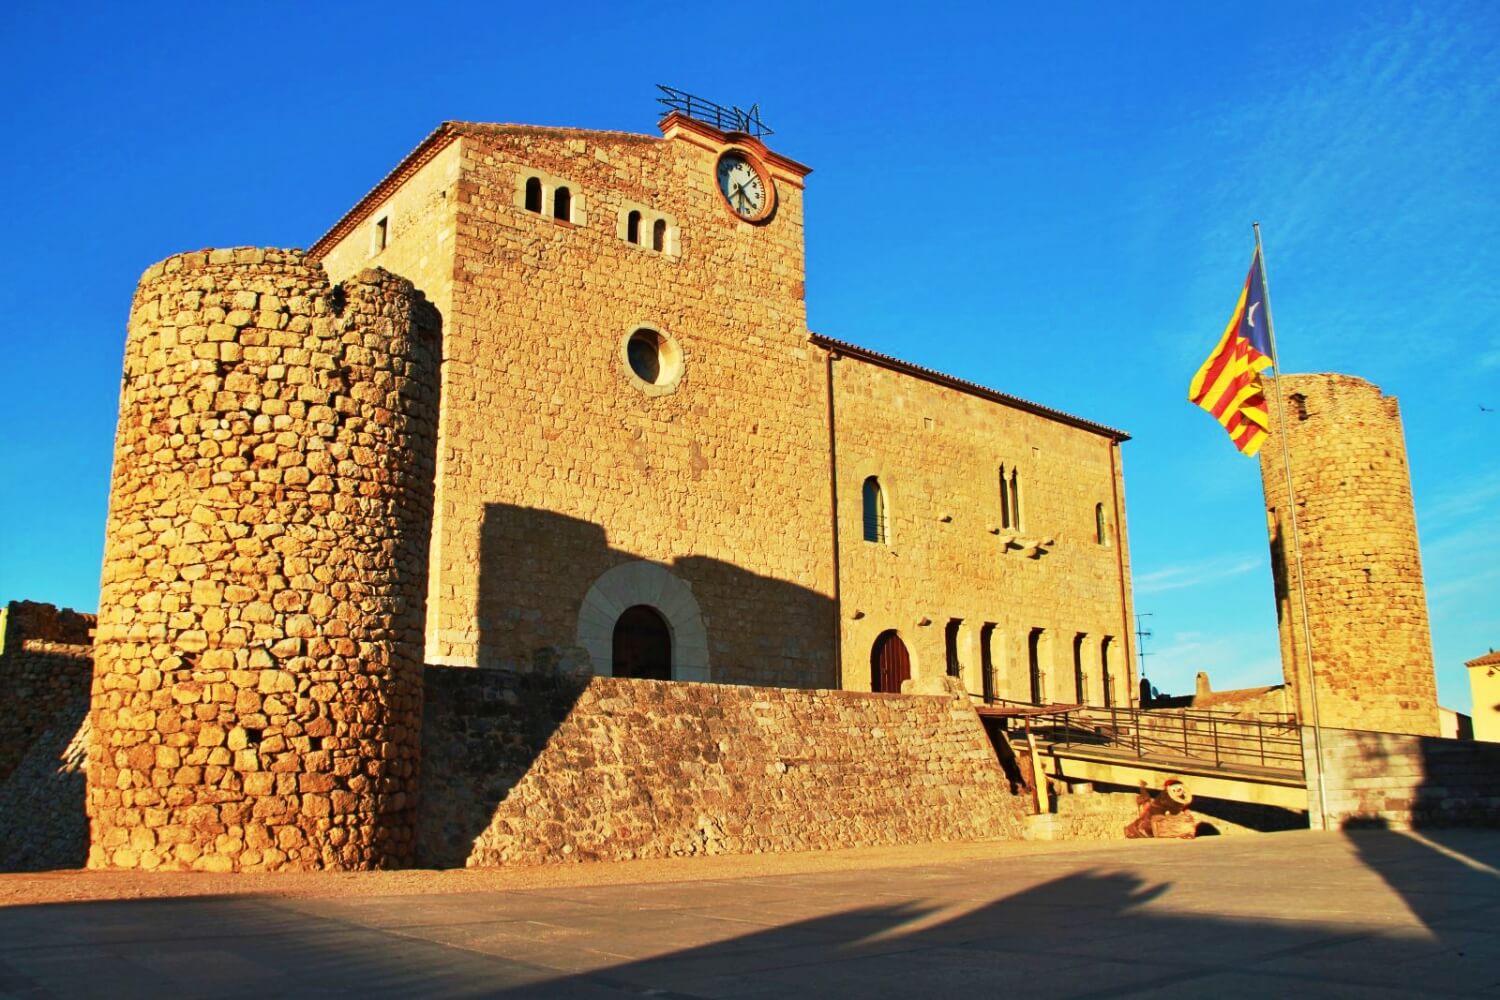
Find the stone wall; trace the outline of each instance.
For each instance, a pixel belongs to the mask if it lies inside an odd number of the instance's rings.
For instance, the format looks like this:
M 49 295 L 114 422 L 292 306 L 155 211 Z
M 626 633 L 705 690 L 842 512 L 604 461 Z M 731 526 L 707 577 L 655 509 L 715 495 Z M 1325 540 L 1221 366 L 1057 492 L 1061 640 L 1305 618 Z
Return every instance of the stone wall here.
M 658 566 L 691 589 L 708 639 L 705 676 L 715 681 L 813 687 L 834 685 L 831 533 L 822 368 L 806 347 L 800 174 L 763 155 L 776 173 L 778 209 L 762 226 L 737 220 L 715 188 L 715 162 L 723 142 L 700 132 L 662 137 L 517 126 L 456 125 L 431 141 L 451 143 L 399 187 L 425 190 L 452 149 L 460 156 L 451 221 L 412 194 L 409 224 L 397 220 L 405 194 L 391 193 L 393 238 L 381 255 L 370 257 L 371 231 L 383 209 L 362 205 L 362 222 L 319 249 L 335 275 L 371 261 L 450 259 L 451 309 L 445 324 L 442 437 L 433 559 L 437 574 L 429 626 L 429 663 L 522 670 L 589 665 L 608 674 L 607 652 L 591 654 L 580 633 L 584 598 L 608 572 L 640 560 Z M 628 365 L 624 342 L 641 326 L 655 330 L 681 354 L 681 380 L 647 386 Z M 622 217 L 632 208 L 671 216 L 664 251 L 622 238 Z M 543 212 L 526 211 L 523 191 L 530 176 L 544 184 Z M 555 218 L 551 196 L 564 185 L 572 194 L 568 218 Z M 655 604 L 647 592 L 632 603 Z
M 425 595 L 440 350 L 438 317 L 408 282 L 381 271 L 362 271 L 335 290 L 319 266 L 293 250 L 211 250 L 171 258 L 145 272 L 134 301 L 127 340 L 97 635 L 87 802 L 91 825 L 90 866 L 197 869 L 358 868 L 406 863 L 413 851 Z
M 1321 723 L 1330 726 L 1424 735 L 1438 734 L 1438 705 L 1427 609 L 1408 467 L 1397 401 L 1366 380 L 1338 374 L 1284 375 L 1266 383 L 1282 391 L 1297 499 L 1297 510 Z M 1303 724 L 1312 720 L 1307 667 L 1281 448 L 1274 440 L 1260 454 L 1268 518 L 1284 670 Z
M 1036 840 L 1125 840 L 1125 827 L 1137 819 L 1140 809 L 1137 793 L 1096 791 L 1055 796 L 1051 813 L 1030 817 L 1027 822 L 1026 838 Z M 1196 797 L 1189 807 L 1198 821 L 1198 836 L 1239 835 L 1283 829 L 1307 828 L 1306 815 L 1294 815 L 1266 807 L 1255 807 L 1222 800 L 1207 801 Z
M 1032 630 L 1040 630 L 1037 646 L 1042 701 L 1130 705 L 1136 696 L 1122 474 L 1117 437 L 924 379 L 833 346 L 831 369 L 837 451 L 843 687 L 871 689 L 871 650 L 880 634 L 895 629 L 908 651 L 914 681 L 941 678 L 948 669 L 948 624 L 956 618 L 959 674 L 970 693 L 982 695 L 986 662 L 998 697 L 1031 700 L 1030 650 Z M 870 476 L 878 479 L 885 513 L 886 540 L 865 540 L 863 486 Z M 1000 490 L 1001 469 L 1016 477 L 1019 514 L 1007 512 Z M 1099 541 L 1097 507 L 1104 510 L 1104 540 Z
M 1406 829 L 1427 826 L 1500 825 L 1500 744 L 1325 727 L 1321 732 L 1329 828 L 1369 825 Z M 1321 828 L 1318 804 L 1318 760 L 1310 728 L 1303 736 L 1311 819 L 1314 828 Z
M 1043 700 L 1132 703 L 1136 692 L 1119 433 L 889 360 L 839 348 L 830 367 L 825 340 L 806 331 L 802 167 L 753 141 L 670 115 L 660 137 L 532 126 L 445 122 L 313 247 L 336 278 L 376 261 L 416 280 L 446 311 L 446 344 L 427 650 L 429 662 L 454 666 L 611 671 L 610 628 L 623 609 L 643 603 L 664 614 L 675 637 L 693 635 L 674 679 L 869 690 L 871 646 L 884 630 L 899 632 L 925 691 L 949 669 L 947 626 L 956 621 L 955 669 L 973 693 L 1031 698 L 1030 648 L 1036 645 Z M 773 184 L 776 211 L 757 225 L 736 217 L 715 185 L 717 157 L 732 146 L 762 161 Z M 878 552 L 861 540 L 860 483 L 878 473 L 889 494 L 893 544 Z M 650 384 L 633 373 L 625 343 L 641 327 L 668 342 L 675 376 Z M 599 602 L 597 591 L 636 563 L 658 568 L 649 585 Z M 1000 468 L 1018 476 L 1019 524 L 1001 515 Z M 692 594 L 692 611 L 676 619 L 652 598 L 664 588 Z M 663 245 L 629 239 L 631 216 L 665 226 Z M 529 206 L 526 191 L 534 180 L 542 203 Z
M 1013 794 L 972 709 L 950 697 L 884 695 L 597 678 L 581 683 L 507 671 L 429 670 L 424 734 L 421 854 L 424 864 L 477 866 L 721 853 L 788 851 L 880 844 L 1019 837 L 1026 800 Z
M 88 853 L 88 824 L 84 808 L 86 755 L 90 736 L 88 696 L 82 694 L 56 711 L 45 730 L 39 734 L 9 776 L 0 780 L 0 872 L 34 871 L 83 868 Z
M 92 670 L 92 635 L 96 617 L 40 603 L 14 600 L 0 610 L 0 782 L 10 775 L 35 741 L 51 726 L 60 709 L 88 695 Z

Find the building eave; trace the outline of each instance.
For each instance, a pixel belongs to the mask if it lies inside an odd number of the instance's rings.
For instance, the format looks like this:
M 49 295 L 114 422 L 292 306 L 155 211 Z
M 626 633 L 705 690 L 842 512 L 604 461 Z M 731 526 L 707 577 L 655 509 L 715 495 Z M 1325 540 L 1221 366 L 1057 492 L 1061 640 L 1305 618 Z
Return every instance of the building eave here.
M 1126 432 L 991 389 L 987 387 L 846 342 L 811 332 L 810 342 L 838 356 L 853 357 L 913 377 L 1018 409 L 1106 437 L 1117 443 L 1129 440 L 1131 436 Z
M 342 240 L 352 231 L 379 205 L 386 201 L 409 177 L 428 163 L 461 134 L 458 122 L 443 122 L 364 196 L 321 237 L 309 249 L 308 256 L 319 260 L 335 245 Z
M 439 154 L 455 139 L 466 136 L 535 135 L 562 138 L 584 138 L 603 139 L 611 142 L 660 143 L 662 139 L 655 136 L 617 131 L 496 123 L 445 121 L 404 158 L 321 237 L 313 244 L 308 253 L 313 259 L 320 259 L 334 246 L 356 228 L 414 174 Z

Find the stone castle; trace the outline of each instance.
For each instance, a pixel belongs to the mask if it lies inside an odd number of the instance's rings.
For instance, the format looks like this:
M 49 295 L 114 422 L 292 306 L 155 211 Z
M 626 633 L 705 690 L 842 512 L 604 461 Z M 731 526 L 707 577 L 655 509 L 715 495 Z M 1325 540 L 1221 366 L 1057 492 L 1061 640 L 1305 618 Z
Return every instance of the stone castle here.
M 586 676 L 660 682 L 686 681 L 837 692 L 943 692 L 955 684 L 979 697 L 1128 703 L 1134 687 L 1119 431 L 808 332 L 803 297 L 802 166 L 755 140 L 673 112 L 657 137 L 565 129 L 445 123 L 307 252 L 243 249 L 181 254 L 145 272 L 130 317 L 98 630 L 88 789 L 94 864 L 158 867 L 364 866 L 409 863 L 418 850 L 424 705 L 443 702 L 432 678 L 458 671 L 480 679 Z M 729 712 L 730 693 L 686 687 L 698 725 Z M 835 696 L 845 720 L 889 711 L 866 697 Z M 821 740 L 794 731 L 824 712 L 807 702 L 785 738 L 816 748 Z M 726 839 L 751 843 L 718 811 L 707 823 Z M 969 826 L 994 810 L 969 807 L 954 823 Z M 912 775 L 888 764 L 893 796 Z
M 965 699 L 1131 705 L 1135 689 L 1120 431 L 808 331 L 803 292 L 803 166 L 748 136 L 673 111 L 654 135 L 448 122 L 427 138 L 307 252 L 242 248 L 179 254 L 145 271 L 128 330 L 94 662 L 87 800 L 91 866 L 212 869 L 349 868 L 801 848 L 1014 834 L 1022 809 Z

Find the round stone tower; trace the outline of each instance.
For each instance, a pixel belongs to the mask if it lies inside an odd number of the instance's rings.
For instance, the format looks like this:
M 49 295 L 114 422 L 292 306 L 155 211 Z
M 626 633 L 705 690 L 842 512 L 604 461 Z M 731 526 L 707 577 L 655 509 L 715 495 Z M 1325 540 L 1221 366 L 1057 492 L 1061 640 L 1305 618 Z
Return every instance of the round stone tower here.
M 1402 426 L 1396 399 L 1365 380 L 1341 374 L 1306 374 L 1266 379 L 1267 390 L 1282 392 L 1295 489 L 1321 723 L 1326 726 L 1431 735 L 1438 734 L 1438 708 L 1424 584 Z M 1300 721 L 1311 723 L 1307 658 L 1304 644 L 1281 446 L 1275 435 L 1273 404 L 1273 435 L 1260 450 L 1285 679 L 1294 692 Z
M 408 282 L 383 271 L 365 271 L 335 290 L 319 265 L 295 251 L 238 249 L 182 254 L 148 269 L 136 291 L 127 338 L 98 621 L 87 793 L 91 867 L 233 870 L 383 867 L 410 862 L 413 846 L 428 540 L 431 521 L 440 337 L 438 314 Z

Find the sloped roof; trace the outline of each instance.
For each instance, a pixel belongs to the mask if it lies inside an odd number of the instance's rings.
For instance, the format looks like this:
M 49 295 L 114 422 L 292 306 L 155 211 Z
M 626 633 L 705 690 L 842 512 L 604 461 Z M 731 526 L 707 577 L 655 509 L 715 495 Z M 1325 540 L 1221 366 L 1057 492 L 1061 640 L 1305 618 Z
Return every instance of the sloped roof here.
M 1106 436 L 1118 442 L 1130 440 L 1128 433 L 962 379 L 843 341 L 814 333 L 809 336 L 812 343 L 834 352 L 863 360 L 936 384 L 941 385 Z
M 1491 650 L 1490 652 L 1474 659 L 1466 662 L 1466 667 L 1495 666 L 1500 666 L 1500 651 Z
M 601 138 L 616 142 L 647 143 L 662 142 L 661 137 L 620 131 L 498 123 L 445 121 L 424 139 L 322 236 L 313 244 L 308 252 L 310 257 L 319 258 L 363 221 L 365 217 L 413 174 L 429 162 L 454 139 L 461 136 L 508 135 L 537 135 L 564 138 Z

